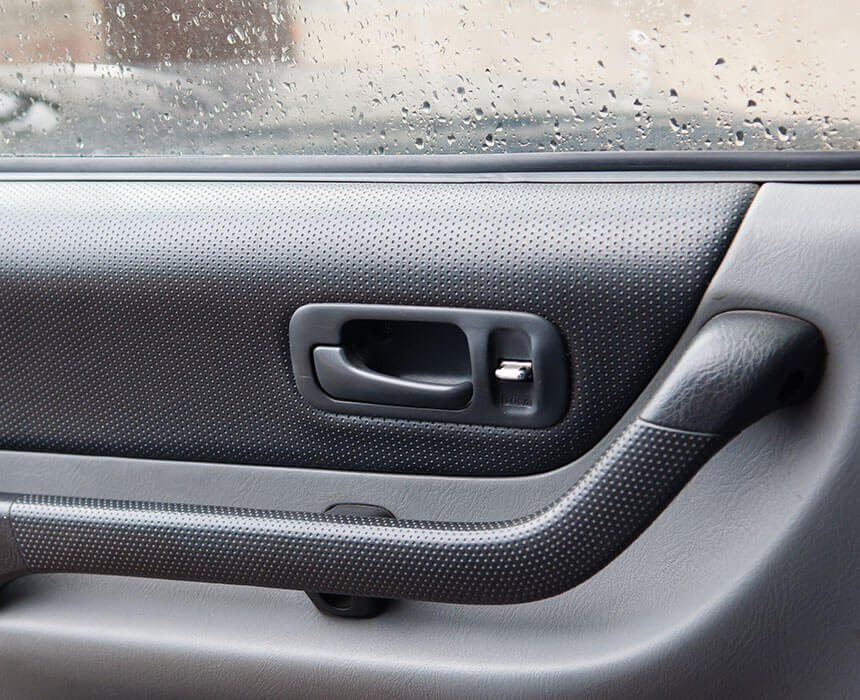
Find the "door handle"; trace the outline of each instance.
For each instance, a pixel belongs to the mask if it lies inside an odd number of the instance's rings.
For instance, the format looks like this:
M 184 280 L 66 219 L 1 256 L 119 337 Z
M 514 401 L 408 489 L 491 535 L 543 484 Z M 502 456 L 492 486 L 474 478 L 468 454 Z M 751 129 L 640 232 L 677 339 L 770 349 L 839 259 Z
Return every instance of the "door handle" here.
M 557 423 L 569 409 L 570 382 L 569 361 L 559 329 L 547 320 L 529 313 L 481 309 L 330 303 L 312 303 L 302 306 L 292 314 L 289 325 L 290 360 L 298 392 L 316 408 L 330 412 L 379 417 L 543 429 Z
M 667 506 L 692 476 L 739 431 L 777 409 L 804 399 L 815 389 L 823 365 L 824 343 L 816 327 L 797 318 L 766 312 L 740 311 L 720 314 L 705 325 L 639 416 L 610 445 L 594 465 L 556 501 L 528 516 L 493 522 L 436 522 L 342 515 L 34 495 L 0 494 L 0 582 L 32 573 L 64 572 L 120 575 L 263 586 L 361 596 L 481 604 L 519 603 L 556 595 L 591 577 L 634 541 Z
M 335 346 L 319 346 L 313 349 L 314 368 L 319 385 L 332 397 L 343 400 L 379 404 L 452 410 L 461 409 L 467 405 L 472 395 L 472 383 L 468 381 L 447 384 L 418 381 L 387 375 L 359 365 L 350 360 L 344 348 Z

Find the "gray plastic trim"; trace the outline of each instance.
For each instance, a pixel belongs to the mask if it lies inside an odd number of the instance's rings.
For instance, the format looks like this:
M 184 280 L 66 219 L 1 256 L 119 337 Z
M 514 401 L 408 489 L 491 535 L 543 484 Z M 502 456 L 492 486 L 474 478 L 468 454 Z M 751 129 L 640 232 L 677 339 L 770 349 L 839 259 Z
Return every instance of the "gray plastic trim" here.
M 774 153 L 765 152 L 667 151 L 602 151 L 596 152 L 408 155 L 230 156 L 148 156 L 68 157 L 0 156 L 0 171 L 17 174 L 40 172 L 87 174 L 141 173 L 207 173 L 218 174 L 243 172 L 248 174 L 295 173 L 307 174 L 318 173 L 445 173 L 604 172 L 652 172 L 681 171 L 689 174 L 701 171 L 737 171 L 754 170 L 771 173 L 860 170 L 860 152 L 785 151 Z

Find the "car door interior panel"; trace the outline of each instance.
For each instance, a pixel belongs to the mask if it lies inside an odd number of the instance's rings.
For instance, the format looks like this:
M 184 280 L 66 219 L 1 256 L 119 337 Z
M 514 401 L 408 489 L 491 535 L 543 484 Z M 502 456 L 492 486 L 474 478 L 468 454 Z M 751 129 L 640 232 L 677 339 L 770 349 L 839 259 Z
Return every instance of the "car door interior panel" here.
M 859 1 L 622 0 L 0 0 L 0 700 L 461 700 L 846 700 L 860 697 L 860 7 Z
M 856 639 L 858 460 L 860 453 L 860 185 L 789 183 L 715 175 L 671 182 L 657 170 L 647 178 L 620 175 L 615 182 L 532 181 L 527 171 L 464 179 L 312 176 L 183 179 L 111 173 L 89 180 L 7 174 L 0 183 L 0 590 L 0 676 L 11 695 L 86 697 L 103 684 L 129 697 L 274 697 L 440 697 L 684 697 L 849 695 L 859 682 Z M 98 679 L 80 670 L 99 657 Z

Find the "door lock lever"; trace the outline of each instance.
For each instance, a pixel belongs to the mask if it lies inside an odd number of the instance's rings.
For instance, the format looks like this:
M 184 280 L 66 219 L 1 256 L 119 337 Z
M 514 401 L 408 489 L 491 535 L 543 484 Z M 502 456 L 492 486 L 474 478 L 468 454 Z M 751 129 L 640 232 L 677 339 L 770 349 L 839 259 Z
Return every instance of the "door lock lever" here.
M 532 381 L 532 361 L 501 360 L 499 365 L 494 372 L 494 376 L 499 380 L 521 382 Z

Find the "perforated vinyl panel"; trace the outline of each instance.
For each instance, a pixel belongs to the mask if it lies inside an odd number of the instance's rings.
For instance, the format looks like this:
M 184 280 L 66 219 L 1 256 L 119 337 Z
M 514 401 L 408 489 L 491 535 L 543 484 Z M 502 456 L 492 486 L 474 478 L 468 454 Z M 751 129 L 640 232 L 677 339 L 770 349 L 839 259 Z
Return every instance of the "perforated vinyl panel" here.
M 552 469 L 582 454 L 609 429 L 656 371 L 683 330 L 754 193 L 753 184 L 448 184 L 137 182 L 0 183 L 0 448 L 155 458 L 447 474 L 520 474 Z M 291 374 L 287 330 L 291 312 L 309 301 L 433 305 L 525 311 L 545 317 L 561 330 L 570 356 L 572 405 L 565 418 L 550 429 L 530 430 L 334 415 L 311 408 L 299 395 Z

